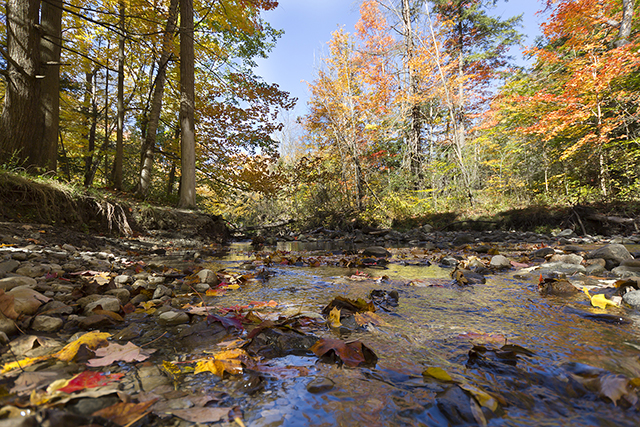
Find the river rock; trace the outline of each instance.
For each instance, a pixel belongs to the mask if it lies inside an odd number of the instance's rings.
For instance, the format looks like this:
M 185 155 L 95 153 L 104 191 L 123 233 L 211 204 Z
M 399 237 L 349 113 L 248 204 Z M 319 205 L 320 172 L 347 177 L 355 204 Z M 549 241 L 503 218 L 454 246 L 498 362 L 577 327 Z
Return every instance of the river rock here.
M 9 290 L 6 294 L 14 296 L 14 309 L 18 314 L 33 315 L 43 303 L 50 301 L 51 299 L 29 287 L 24 286 L 20 286 Z
M 0 311 L 0 333 L 3 333 L 9 336 L 14 334 L 18 332 L 18 330 L 14 321 L 14 320 L 10 319 L 5 316 Z
M 211 285 L 216 285 L 220 282 L 215 272 L 209 269 L 203 269 L 196 274 L 200 281 L 200 283 L 203 283 Z
M 474 243 L 475 239 L 472 235 L 468 234 L 459 234 L 459 235 L 455 237 L 452 243 L 455 246 L 462 246 L 468 244 Z
M 190 319 L 189 315 L 187 313 L 174 311 L 166 311 L 158 316 L 157 323 L 163 326 L 172 326 L 189 323 Z
M 583 259 L 583 257 L 575 254 L 555 254 L 547 261 L 550 262 L 557 262 L 569 264 L 575 264 L 577 265 L 582 263 Z
M 98 299 L 85 305 L 84 310 L 85 315 L 91 314 L 92 311 L 99 306 L 104 310 L 115 312 L 120 311 L 120 301 L 117 297 L 113 296 L 102 296 Z
M 588 253 L 587 258 L 593 259 L 596 258 L 601 258 L 605 260 L 613 261 L 619 265 L 622 261 L 634 259 L 624 245 L 618 244 L 610 244 L 600 248 L 592 251 Z
M 391 253 L 384 248 L 385 247 L 377 246 L 372 246 L 364 249 L 362 255 L 366 257 L 384 258 L 391 257 Z
M 456 258 L 452 256 L 446 256 L 441 259 L 440 264 L 444 266 L 447 266 L 454 267 L 458 265 L 460 261 Z
M 120 301 L 121 305 L 126 305 L 130 298 L 130 293 L 128 289 L 124 288 L 119 288 L 115 289 L 111 289 L 104 294 L 114 296 Z
M 159 285 L 155 290 L 152 299 L 161 299 L 161 298 L 166 296 L 171 297 L 172 293 L 172 290 L 168 287 L 164 285 Z
M 30 287 L 34 287 L 37 285 L 37 281 L 32 278 L 24 276 L 12 276 L 0 280 L 0 289 L 7 291 L 20 286 Z
M 51 271 L 51 267 L 46 264 L 40 264 L 38 265 L 28 266 L 24 266 L 17 269 L 16 273 L 23 276 L 32 277 L 30 278 L 40 277 L 45 275 Z
M 635 308 L 640 308 L 640 290 L 636 290 L 628 292 L 623 296 L 623 301 L 629 305 Z
M 550 255 L 554 255 L 555 254 L 555 250 L 553 248 L 549 247 L 545 247 L 536 250 L 530 253 L 529 256 L 530 259 L 539 258 L 545 258 Z
M 574 230 L 570 229 L 564 229 L 556 234 L 555 237 L 558 238 L 567 238 L 575 236 L 575 234 Z
M 7 260 L 0 263 L 0 276 L 3 276 L 7 274 L 5 273 L 9 273 L 14 271 L 19 267 L 21 263 L 20 262 L 16 260 L 10 259 L 11 260 Z
M 610 271 L 617 277 L 628 277 L 638 275 L 640 272 L 640 260 L 634 260 L 626 260 L 621 262 L 620 266 L 614 268 Z
M 562 262 L 547 262 L 538 266 L 536 270 L 542 273 L 550 273 L 548 272 L 560 273 L 568 275 L 571 275 L 579 273 L 586 274 L 586 269 L 583 265 L 566 263 Z
M 502 255 L 494 255 L 491 259 L 489 266 L 491 268 L 497 270 L 501 270 L 511 268 L 511 264 L 508 258 Z
M 306 387 L 308 392 L 316 394 L 328 391 L 334 388 L 335 384 L 333 380 L 323 377 L 319 377 L 321 378 L 316 378 L 311 381 Z
M 32 323 L 31 328 L 36 331 L 45 332 L 55 332 L 61 329 L 64 323 L 62 319 L 55 317 L 43 315 L 40 315 L 35 317 Z
M 594 259 L 590 259 L 583 261 L 586 269 L 585 274 L 590 275 L 599 275 L 605 272 L 606 268 L 606 260 L 599 258 Z
M 122 274 L 124 275 L 119 275 L 114 278 L 114 283 L 119 287 L 121 287 L 126 284 L 132 282 L 132 280 L 131 276 Z

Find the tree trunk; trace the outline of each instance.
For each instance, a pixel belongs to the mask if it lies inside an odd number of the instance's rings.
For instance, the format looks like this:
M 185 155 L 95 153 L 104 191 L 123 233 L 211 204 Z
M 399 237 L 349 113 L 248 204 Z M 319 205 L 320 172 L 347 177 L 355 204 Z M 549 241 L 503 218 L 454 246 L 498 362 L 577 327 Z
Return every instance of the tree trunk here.
M 95 76 L 96 71 L 95 70 L 85 73 L 85 101 L 84 108 L 86 116 L 85 122 L 89 127 L 88 133 L 85 137 L 87 141 L 87 152 L 85 156 L 85 166 L 84 187 L 90 187 L 92 179 L 92 168 L 95 145 L 97 121 L 98 112 L 97 111 L 97 103 L 93 81 Z
M 161 55 L 159 60 L 158 71 L 153 89 L 151 108 L 146 125 L 145 138 L 141 150 L 140 174 L 136 192 L 140 197 L 146 197 L 150 186 L 157 132 L 160 116 L 162 104 L 162 100 L 166 77 L 166 69 L 171 56 L 173 36 L 176 28 L 179 0 L 171 0 L 169 10 L 169 14 L 163 39 L 163 46 Z
M 0 119 L 0 157 L 4 162 L 14 158 L 18 165 L 32 169 L 48 167 L 49 163 L 43 153 L 42 144 L 44 117 L 41 112 L 41 86 L 38 80 L 38 73 L 41 67 L 40 48 L 40 35 L 36 29 L 39 19 L 40 0 L 7 0 L 6 9 L 7 50 L 5 56 L 7 60 L 7 82 L 3 110 Z
M 125 4 L 124 0 L 119 0 L 119 28 L 121 33 L 119 37 L 118 62 L 117 102 L 117 121 L 116 152 L 114 162 L 113 185 L 115 190 L 122 190 L 123 186 L 123 163 L 124 151 L 123 147 L 124 117 L 125 113 L 124 108 L 124 65 L 125 57 L 124 53 L 125 49 Z
M 629 43 L 628 37 L 629 38 L 631 32 L 634 8 L 634 0 L 623 0 L 623 16 L 621 21 L 617 39 L 614 46 L 619 47 Z
M 42 165 L 46 171 L 57 171 L 57 160 L 59 125 L 59 111 L 60 57 L 62 40 L 61 36 L 62 0 L 49 0 L 41 3 L 41 24 L 43 33 L 40 46 L 43 71 L 41 101 L 44 124 L 41 154 L 42 158 L 36 162 Z
M 408 117 L 410 125 L 407 137 L 407 148 L 408 166 L 414 186 L 416 190 L 420 188 L 422 180 L 422 163 L 421 159 L 422 143 L 421 139 L 422 129 L 422 122 L 420 106 L 416 99 L 418 92 L 418 77 L 414 68 L 413 62 L 414 54 L 414 36 L 412 26 L 409 0 L 402 0 L 403 35 L 405 44 L 405 64 L 407 76 L 407 88 L 409 101 L 408 112 Z
M 196 208 L 195 157 L 194 92 L 194 38 L 193 15 L 193 0 L 180 0 L 180 69 L 181 73 L 180 86 L 181 93 L 180 108 L 181 136 L 181 183 L 179 199 L 179 208 Z

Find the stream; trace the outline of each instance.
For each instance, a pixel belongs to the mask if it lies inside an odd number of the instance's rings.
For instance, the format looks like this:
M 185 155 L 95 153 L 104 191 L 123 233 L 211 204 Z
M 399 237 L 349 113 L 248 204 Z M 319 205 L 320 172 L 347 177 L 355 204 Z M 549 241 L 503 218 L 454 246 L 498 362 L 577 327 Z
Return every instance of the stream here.
M 259 392 L 253 394 L 242 407 L 246 426 L 436 426 L 461 425 L 522 426 L 638 426 L 640 418 L 637 402 L 633 402 L 640 372 L 640 317 L 636 311 L 611 307 L 606 313 L 624 316 L 625 322 L 613 322 L 608 318 L 598 318 L 605 310 L 592 307 L 583 293 L 568 297 L 541 296 L 537 288 L 538 280 L 535 274 L 522 275 L 516 270 L 486 276 L 486 283 L 461 287 L 451 283 L 451 269 L 433 265 L 405 265 L 390 263 L 386 269 L 372 268 L 357 269 L 326 266 L 316 267 L 272 264 L 268 267 L 271 277 L 263 283 L 255 282 L 216 298 L 216 306 L 231 306 L 249 301 L 278 301 L 278 313 L 285 315 L 319 313 L 336 296 L 369 299 L 372 290 L 398 291 L 398 306 L 376 310 L 380 324 L 361 327 L 322 328 L 313 333 L 319 337 L 363 342 L 378 358 L 374 366 L 354 368 L 321 362 L 313 355 L 290 355 L 270 360 L 271 365 L 303 368 L 306 375 L 266 380 Z M 227 256 L 210 261 L 207 267 L 213 270 L 243 271 L 254 256 L 237 244 Z M 609 397 L 625 380 L 630 394 L 613 402 Z M 450 382 L 422 373 L 437 367 L 453 378 Z M 498 403 L 493 411 L 482 404 L 484 395 Z M 363 279 L 354 281 L 356 271 Z

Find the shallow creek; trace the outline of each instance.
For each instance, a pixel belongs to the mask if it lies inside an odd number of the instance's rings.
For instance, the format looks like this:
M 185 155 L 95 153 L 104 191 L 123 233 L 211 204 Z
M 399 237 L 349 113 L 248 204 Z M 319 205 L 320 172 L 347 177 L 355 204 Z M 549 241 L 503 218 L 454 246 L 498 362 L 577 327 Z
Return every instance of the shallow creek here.
M 399 306 L 375 312 L 385 324 L 367 328 L 324 329 L 316 333 L 319 337 L 361 341 L 378 355 L 377 365 L 371 368 L 350 368 L 317 362 L 317 357 L 289 356 L 272 360 L 273 365 L 306 367 L 309 374 L 281 380 L 269 380 L 263 390 L 250 397 L 243 409 L 246 426 L 423 426 L 453 425 L 457 419 L 447 411 L 472 413 L 465 401 L 445 392 L 455 384 L 466 383 L 496 397 L 500 407 L 494 412 L 484 410 L 488 426 L 638 426 L 640 415 L 636 408 L 620 400 L 616 406 L 590 383 L 609 374 L 620 375 L 630 379 L 640 377 L 640 316 L 634 311 L 616 308 L 606 311 L 625 316 L 629 324 L 615 324 L 584 318 L 585 313 L 605 313 L 590 306 L 583 294 L 568 298 L 544 297 L 538 293 L 535 275 L 520 277 L 516 271 L 487 276 L 487 283 L 463 287 L 451 285 L 450 269 L 433 266 L 408 266 L 389 264 L 387 270 L 363 269 L 372 276 L 388 276 L 387 281 L 349 280 L 355 269 L 324 267 L 271 266 L 272 277 L 263 284 L 244 286 L 219 298 L 217 305 L 228 306 L 255 301 L 277 300 L 279 312 L 288 315 L 299 313 L 319 313 L 336 296 L 367 299 L 373 289 L 398 290 Z M 476 343 L 498 350 L 505 342 L 531 351 L 532 355 L 518 353 L 517 360 L 502 360 L 488 353 L 472 359 L 469 354 Z M 253 257 L 236 246 L 228 256 L 211 262 L 207 268 L 238 270 L 243 262 Z M 440 367 L 454 378 L 454 382 L 444 382 L 422 374 L 429 367 Z M 313 381 L 333 384 L 327 391 L 309 392 L 308 385 Z M 476 424 L 462 417 L 462 424 Z

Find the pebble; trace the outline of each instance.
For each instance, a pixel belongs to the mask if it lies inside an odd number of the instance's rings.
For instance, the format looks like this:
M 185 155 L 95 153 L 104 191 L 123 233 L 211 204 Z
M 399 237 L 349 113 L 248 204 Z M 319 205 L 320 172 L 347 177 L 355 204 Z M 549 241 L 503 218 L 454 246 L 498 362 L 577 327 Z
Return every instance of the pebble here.
M 40 315 L 35 317 L 32 323 L 31 328 L 36 331 L 45 332 L 55 332 L 61 329 L 64 323 L 62 319 L 55 317 Z
M 309 382 L 306 387 L 308 392 L 316 394 L 325 392 L 333 389 L 335 385 L 334 381 L 328 378 L 322 377 L 318 377 Z
M 0 289 L 7 291 L 17 287 L 23 286 L 30 287 L 35 287 L 38 282 L 34 279 L 29 277 L 23 276 L 14 276 L 0 279 Z
M 172 326 L 189 323 L 190 319 L 189 315 L 187 313 L 174 311 L 167 311 L 162 313 L 157 317 L 157 321 L 159 325 L 164 326 Z

